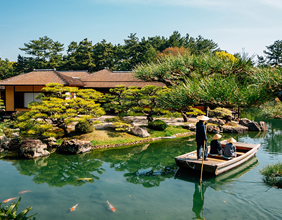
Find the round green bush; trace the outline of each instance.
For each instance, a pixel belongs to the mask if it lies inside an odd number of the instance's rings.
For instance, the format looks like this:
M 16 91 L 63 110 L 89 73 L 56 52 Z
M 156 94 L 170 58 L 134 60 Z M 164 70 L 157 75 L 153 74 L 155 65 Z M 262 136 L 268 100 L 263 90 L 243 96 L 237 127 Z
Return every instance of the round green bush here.
M 159 119 L 158 119 L 156 120 L 155 120 L 151 122 L 148 123 L 148 127 L 154 130 L 158 130 L 161 131 L 165 130 L 167 128 L 167 124 L 163 121 Z
M 78 122 L 75 127 L 75 131 L 82 134 L 90 133 L 94 131 L 94 127 L 93 124 L 87 121 L 81 121 L 83 122 Z

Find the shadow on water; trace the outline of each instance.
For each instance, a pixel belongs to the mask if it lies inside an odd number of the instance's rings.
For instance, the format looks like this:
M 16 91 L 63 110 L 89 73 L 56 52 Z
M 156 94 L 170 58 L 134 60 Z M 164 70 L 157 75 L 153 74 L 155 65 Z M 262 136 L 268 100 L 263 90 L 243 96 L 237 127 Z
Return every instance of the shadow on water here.
M 250 160 L 238 167 L 232 170 L 222 174 L 218 176 L 214 176 L 209 174 L 204 173 L 203 180 L 202 184 L 200 184 L 200 175 L 198 171 L 191 171 L 180 167 L 174 177 L 176 179 L 182 180 L 188 182 L 194 183 L 195 187 L 193 197 L 193 203 L 192 210 L 196 216 L 192 219 L 204 219 L 204 195 L 208 186 L 216 191 L 220 191 L 224 189 L 225 185 L 229 184 L 242 176 L 254 168 L 259 164 L 258 160 L 256 156 L 250 159 Z

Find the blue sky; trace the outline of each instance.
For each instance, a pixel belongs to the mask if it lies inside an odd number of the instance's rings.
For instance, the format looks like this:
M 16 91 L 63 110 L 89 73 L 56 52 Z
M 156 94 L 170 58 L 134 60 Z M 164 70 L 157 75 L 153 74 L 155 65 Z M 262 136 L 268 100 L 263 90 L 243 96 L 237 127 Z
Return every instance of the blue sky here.
M 0 0 L 0 58 L 7 58 L 11 61 L 16 61 L 18 54 L 25 55 L 19 48 L 24 47 L 24 43 L 46 36 L 63 44 L 66 50 L 71 41 L 79 42 L 87 37 L 94 44 L 104 39 L 114 44 L 123 44 L 129 33 L 137 33 L 138 38 L 158 36 L 169 37 L 175 30 L 180 32 L 183 36 L 187 33 L 194 38 L 200 35 L 217 43 L 223 49 L 233 54 L 244 50 L 250 55 L 257 54 L 262 55 L 267 46 L 278 40 L 282 40 L 282 0 L 238 0 L 234 1 L 228 0 L 50 0 L 46 1 L 38 0 Z

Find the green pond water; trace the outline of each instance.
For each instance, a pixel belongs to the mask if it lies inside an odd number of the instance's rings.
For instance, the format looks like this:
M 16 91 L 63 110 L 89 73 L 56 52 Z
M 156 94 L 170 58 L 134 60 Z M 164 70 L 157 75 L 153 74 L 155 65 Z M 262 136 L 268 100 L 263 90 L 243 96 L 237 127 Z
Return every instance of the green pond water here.
M 263 182 L 259 170 L 268 164 L 273 164 L 282 160 L 282 120 L 268 120 L 267 124 L 269 129 L 267 133 L 249 132 L 242 135 L 232 135 L 239 142 L 262 144 L 257 154 L 252 160 L 233 170 L 216 177 L 204 176 L 201 196 L 199 181 L 199 174 L 191 174 L 178 168 L 175 163 L 174 157 L 196 149 L 194 137 L 172 140 L 140 145 L 123 149 L 114 149 L 103 151 L 94 151 L 89 153 L 77 155 L 69 155 L 53 154 L 48 157 L 40 158 L 34 160 L 0 159 L 0 202 L 9 198 L 23 196 L 19 207 L 19 211 L 31 206 L 30 214 L 39 213 L 35 216 L 40 220 L 73 219 L 178 219 L 230 219 L 282 219 L 282 190 L 270 187 Z M 108 209 L 107 199 L 116 208 L 115 213 Z M 87 182 L 79 182 L 76 178 L 93 178 Z M 70 212 L 70 208 L 78 203 L 76 211 Z M 228 139 L 231 135 L 224 134 L 222 139 Z M 17 193 L 30 189 L 30 192 L 22 194 Z M 209 136 L 209 142 L 213 136 Z

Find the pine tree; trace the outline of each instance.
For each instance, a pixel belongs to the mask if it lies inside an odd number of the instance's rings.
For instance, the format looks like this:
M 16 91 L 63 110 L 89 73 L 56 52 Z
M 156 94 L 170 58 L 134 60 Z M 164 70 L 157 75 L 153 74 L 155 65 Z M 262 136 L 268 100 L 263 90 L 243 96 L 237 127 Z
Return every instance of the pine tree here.
M 97 102 L 99 100 L 103 98 L 103 94 L 92 89 L 79 89 L 75 87 L 63 87 L 63 85 L 56 83 L 49 83 L 42 90 L 42 91 L 37 98 L 41 99 L 41 102 L 33 102 L 28 105 L 29 111 L 18 117 L 19 122 L 18 126 L 27 132 L 27 134 L 32 135 L 55 136 L 56 134 L 52 129 L 55 127 L 62 129 L 64 133 L 64 136 L 69 136 L 70 132 L 67 126 L 72 122 L 79 121 L 90 121 L 92 117 L 97 117 L 106 113 L 104 111 Z

